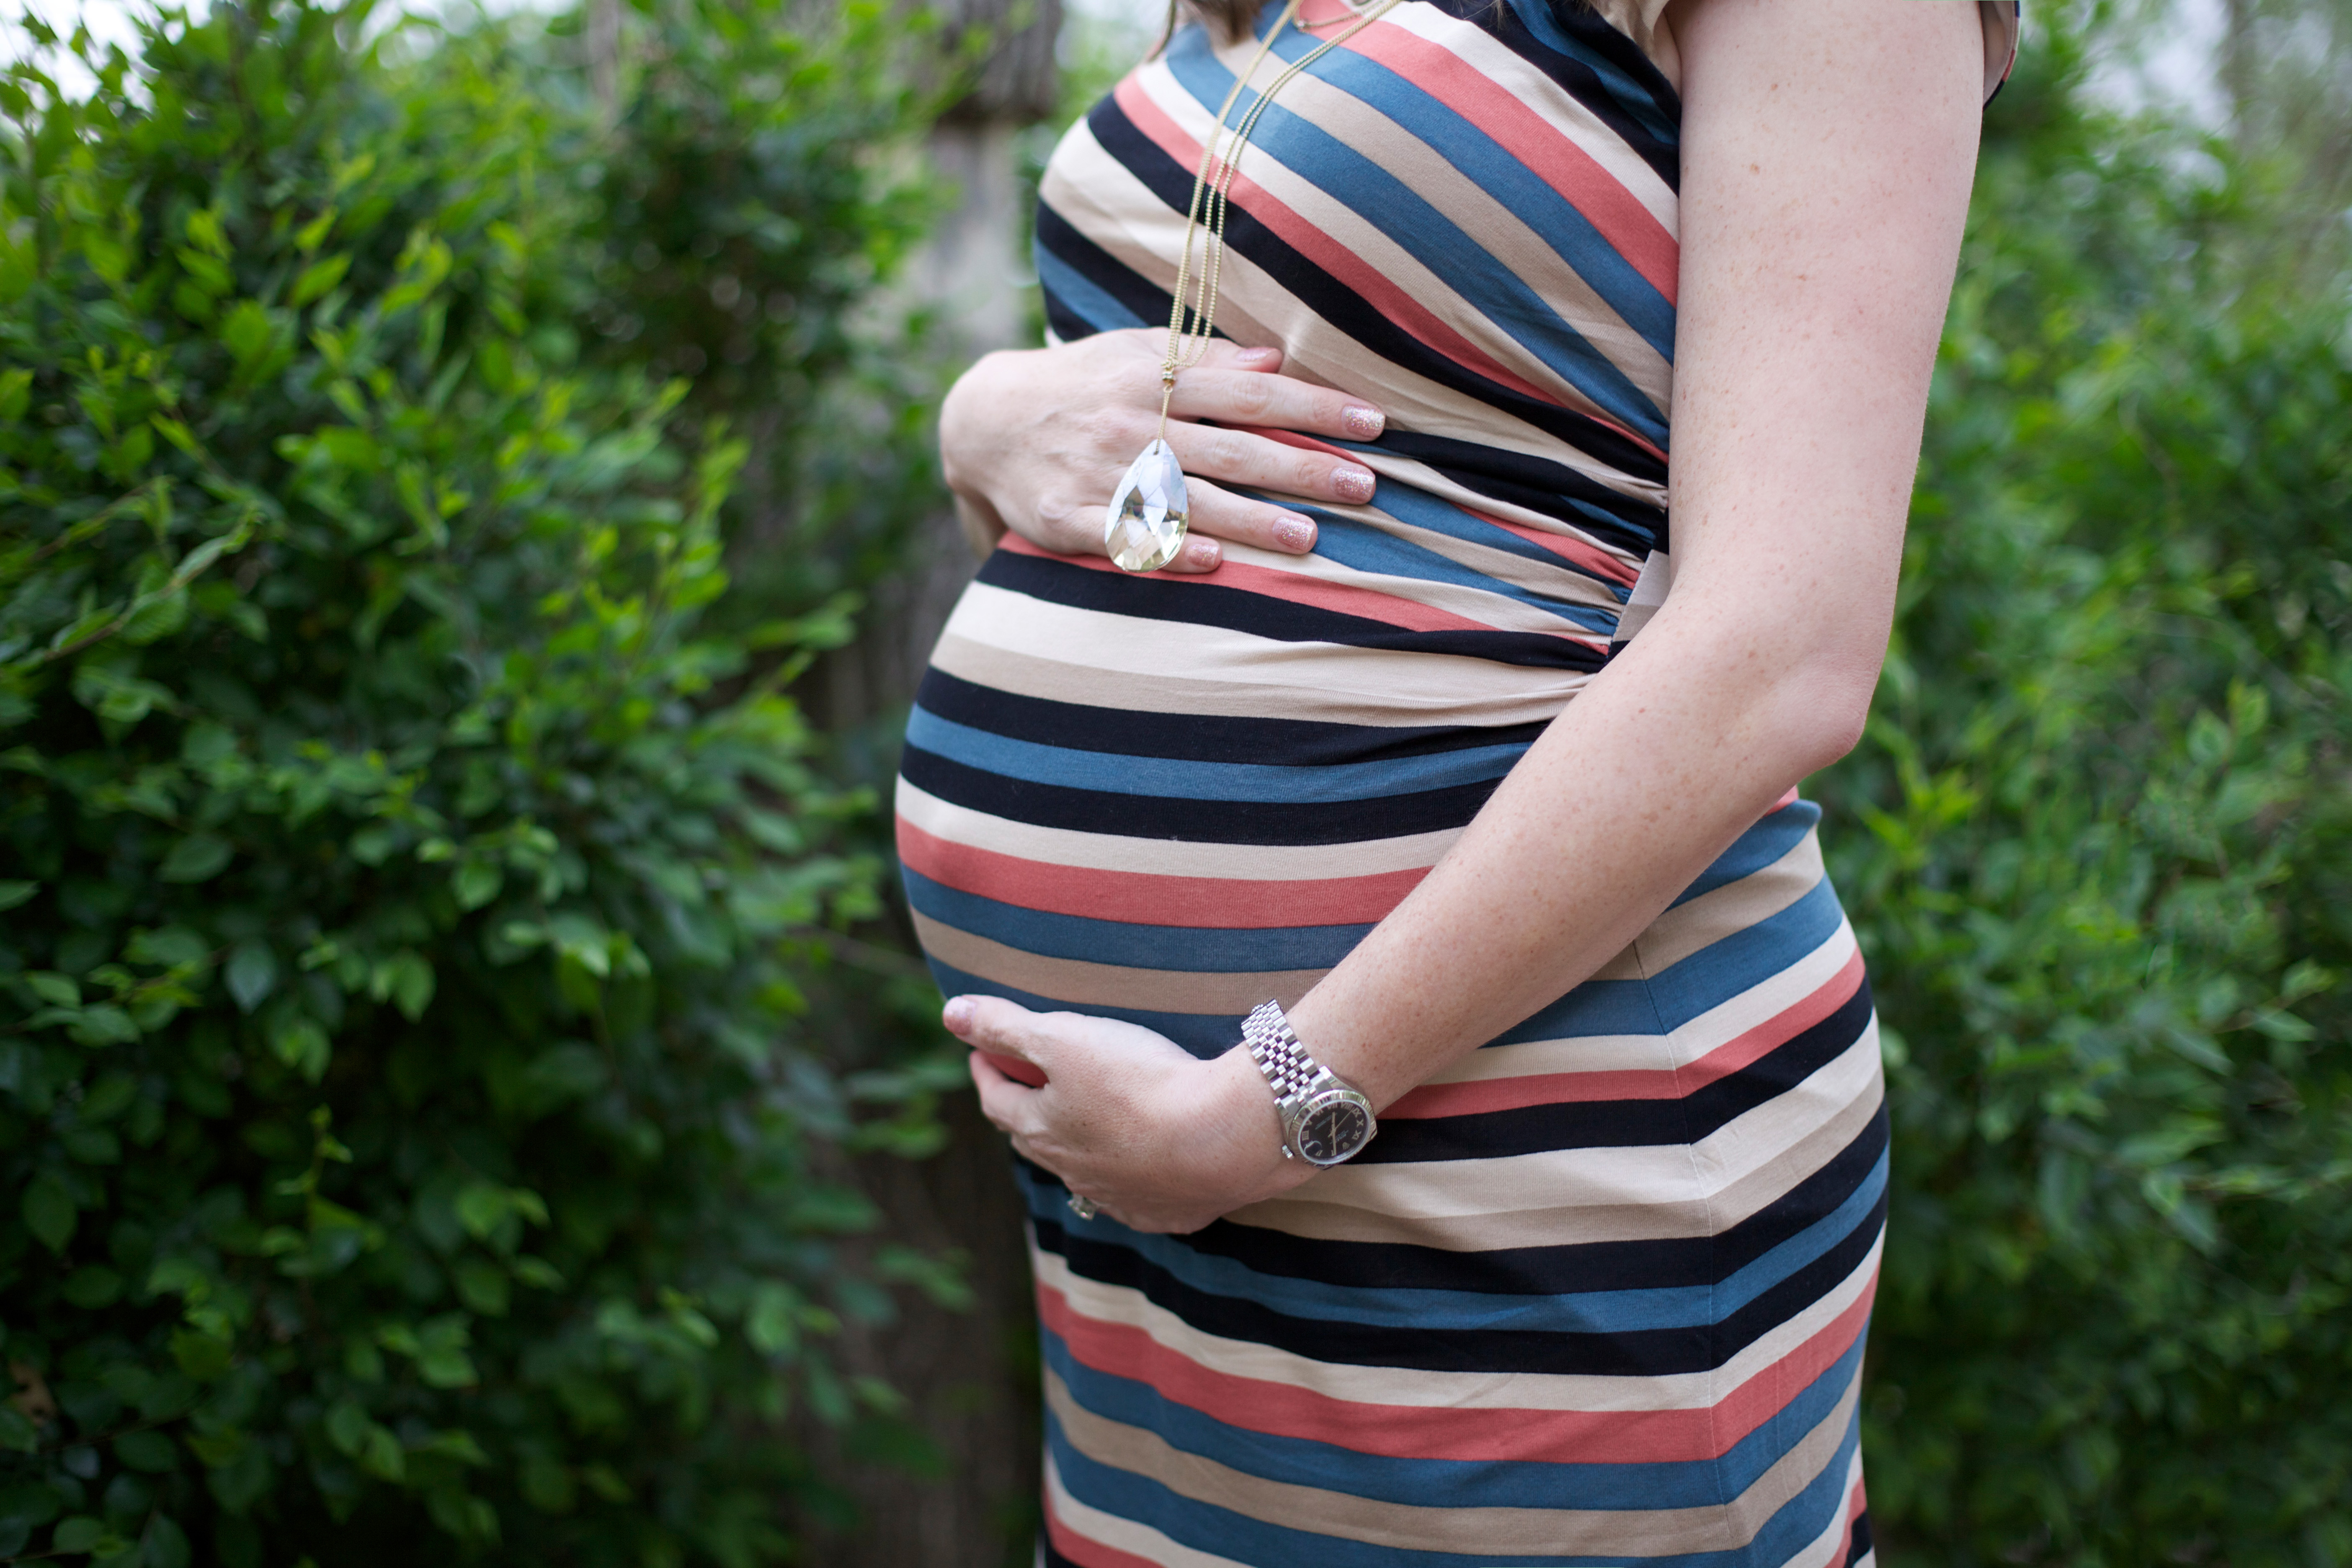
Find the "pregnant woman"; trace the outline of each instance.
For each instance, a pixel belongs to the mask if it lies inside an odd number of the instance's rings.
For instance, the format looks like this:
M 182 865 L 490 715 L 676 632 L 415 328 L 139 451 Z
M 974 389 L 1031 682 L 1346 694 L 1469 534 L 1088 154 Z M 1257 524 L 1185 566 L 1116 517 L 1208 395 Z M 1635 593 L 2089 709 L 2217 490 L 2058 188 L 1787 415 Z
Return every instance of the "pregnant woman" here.
M 1000 542 L 944 631 L 910 724 L 898 801 L 908 897 L 987 1111 L 1022 1156 L 1045 1351 L 1046 1563 L 1087 1568 L 1591 1563 L 1842 1564 L 1870 1560 L 1856 1402 L 1883 1226 L 1887 1132 L 1871 992 L 1795 785 L 1854 742 L 1883 659 L 1927 388 L 1971 181 L 1979 107 L 2011 58 L 2014 5 L 1941 0 L 1196 0 L 1202 12 L 1068 133 L 1047 167 L 1037 232 L 1052 346 L 982 361 L 943 409 L 942 454 L 968 522 Z M 1190 512 L 1150 460 L 1107 551 L 1105 510 L 1139 450 L 1164 430 Z

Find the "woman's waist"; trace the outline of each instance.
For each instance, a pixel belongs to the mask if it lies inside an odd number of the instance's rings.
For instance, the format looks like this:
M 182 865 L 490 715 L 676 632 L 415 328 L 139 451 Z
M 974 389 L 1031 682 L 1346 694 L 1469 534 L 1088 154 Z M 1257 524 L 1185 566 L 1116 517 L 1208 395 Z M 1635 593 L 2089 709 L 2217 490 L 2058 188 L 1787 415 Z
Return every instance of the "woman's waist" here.
M 1549 720 L 1607 660 L 1622 610 L 1616 588 L 1486 544 L 1441 550 L 1390 533 L 1363 509 L 1310 509 L 1320 525 L 1317 552 L 1303 559 L 1228 543 L 1223 565 L 1212 574 L 1126 574 L 1100 557 L 1057 557 L 1010 535 L 956 605 L 932 658 L 934 667 L 983 686 L 1095 706 L 1185 718 L 1285 717 L 1368 726 L 1489 728 Z
M 1158 879 L 1148 899 L 1187 900 L 1222 880 L 1349 884 L 1402 897 L 1389 874 L 1431 865 L 1542 731 L 1554 705 L 1530 700 L 1528 718 L 1511 723 L 1400 722 L 1395 704 L 1262 682 L 1237 692 L 1193 674 L 1155 684 L 1039 650 L 971 659 L 951 631 L 917 694 L 902 754 L 901 816 L 943 841 L 1012 856 L 1002 875 L 1024 876 L 1026 866 L 1087 859 Z M 1279 920 L 1378 919 L 1387 906 L 1314 896 Z M 1192 699 L 1155 707 L 1132 700 L 1139 696 Z

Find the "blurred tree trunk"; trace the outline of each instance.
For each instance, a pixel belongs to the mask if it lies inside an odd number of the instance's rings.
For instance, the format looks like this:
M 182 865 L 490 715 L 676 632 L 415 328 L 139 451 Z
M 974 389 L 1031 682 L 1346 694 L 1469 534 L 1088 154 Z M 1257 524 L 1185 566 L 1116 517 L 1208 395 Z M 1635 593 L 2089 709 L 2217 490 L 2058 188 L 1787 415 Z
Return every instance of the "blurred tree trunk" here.
M 2228 103 L 2230 134 L 2256 176 L 2252 187 L 2259 213 L 2236 220 L 2241 231 L 2258 232 L 2271 255 L 2268 271 L 2289 293 L 2308 292 L 2338 278 L 2352 239 L 2352 0 L 2223 0 L 2217 76 Z
M 968 1311 L 951 1311 L 916 1299 L 895 1325 L 848 1334 L 842 1348 L 850 1371 L 878 1375 L 908 1399 L 908 1416 L 944 1453 L 945 1474 L 931 1478 L 875 1463 L 832 1466 L 856 1512 L 853 1539 L 813 1555 L 869 1568 L 986 1568 L 1031 1563 L 1037 1520 L 1040 1440 L 1034 1316 L 1022 1222 L 1003 1142 L 966 1089 L 949 1100 L 947 1148 L 926 1162 L 871 1154 L 858 1161 L 857 1182 L 887 1213 L 883 1235 L 924 1251 L 962 1250 L 975 1300 Z M 907 304 L 930 311 L 953 367 L 1025 339 L 1025 188 L 1018 164 L 1018 133 L 1054 110 L 1060 0 L 938 0 L 952 49 L 967 28 L 982 27 L 995 39 L 969 94 L 935 126 L 927 148 L 934 168 L 959 194 L 903 284 Z M 896 760 L 897 729 L 946 618 L 978 564 L 944 504 L 920 527 L 902 568 L 875 586 L 857 641 L 826 658 L 812 693 L 831 732 L 862 732 L 877 765 Z
M 957 368 L 995 349 L 1024 346 L 1027 192 L 1017 163 L 1021 130 L 1051 115 L 1055 106 L 1055 46 L 1061 21 L 1061 0 L 934 0 L 945 19 L 944 47 L 953 53 L 975 29 L 997 40 L 974 75 L 972 89 L 935 125 L 926 149 L 933 169 L 957 194 L 956 205 L 939 221 L 932 240 L 911 263 L 902 286 L 906 302 L 933 315 L 943 351 Z M 860 640 L 827 660 L 822 700 L 836 730 L 889 715 L 910 700 L 941 626 L 977 565 L 945 506 L 931 517 L 900 571 L 877 587 Z

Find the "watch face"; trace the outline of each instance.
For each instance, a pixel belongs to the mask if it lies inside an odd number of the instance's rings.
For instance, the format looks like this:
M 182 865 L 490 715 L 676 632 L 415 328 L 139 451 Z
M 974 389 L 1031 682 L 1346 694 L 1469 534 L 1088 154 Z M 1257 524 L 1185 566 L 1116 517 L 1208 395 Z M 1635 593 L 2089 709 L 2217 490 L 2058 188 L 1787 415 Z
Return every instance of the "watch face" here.
M 1333 1164 L 1355 1155 L 1369 1140 L 1372 1128 L 1372 1116 L 1358 1096 L 1337 1093 L 1319 1098 L 1309 1106 L 1299 1120 L 1297 1141 L 1299 1152 L 1317 1164 Z

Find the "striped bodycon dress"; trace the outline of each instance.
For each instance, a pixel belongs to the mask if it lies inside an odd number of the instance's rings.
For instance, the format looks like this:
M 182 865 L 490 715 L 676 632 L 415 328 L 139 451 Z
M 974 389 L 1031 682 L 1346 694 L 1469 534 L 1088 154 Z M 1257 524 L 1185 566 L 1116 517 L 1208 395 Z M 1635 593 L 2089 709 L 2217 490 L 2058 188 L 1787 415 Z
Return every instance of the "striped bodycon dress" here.
M 1234 545 L 1211 576 L 1131 575 L 1006 538 L 952 614 L 910 716 L 897 799 L 899 855 L 914 920 L 942 988 L 1133 1020 L 1213 1057 L 1260 1000 L 1295 1002 L 1417 883 L 1529 744 L 1663 599 L 1670 578 L 1664 502 L 1677 262 L 1677 61 L 1656 0 L 1408 0 L 1286 86 L 1260 121 L 1232 192 L 1220 329 L 1286 352 L 1285 370 L 1375 400 L 1390 421 L 1375 444 L 1332 443 L 1379 475 L 1370 504 L 1308 506 L 1321 537 L 1304 559 Z M 1859 1373 L 1881 1246 L 1888 1138 L 1870 987 L 1815 842 L 1816 808 L 1792 797 L 1756 825 L 1606 969 L 1391 1106 L 1360 1159 L 1181 1238 L 1072 1216 L 1055 1176 L 1025 1165 L 1046 1412 L 1045 1563 L 1095 1568 L 1427 1568 L 1507 1563 L 1851 1564 L 1872 1557 L 1857 1435 Z M 1071 129 L 1047 166 L 1037 220 L 1036 260 L 1054 335 L 1164 324 L 1200 143 L 1255 40 L 1223 47 L 1192 25 Z M 2007 72 L 2016 12 L 1985 5 L 1989 84 Z M 1307 23 L 1344 19 L 1344 0 L 1310 0 Z M 1295 59 L 1317 40 L 1292 31 L 1276 51 Z

